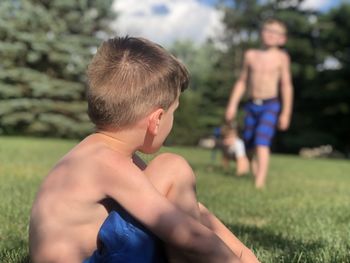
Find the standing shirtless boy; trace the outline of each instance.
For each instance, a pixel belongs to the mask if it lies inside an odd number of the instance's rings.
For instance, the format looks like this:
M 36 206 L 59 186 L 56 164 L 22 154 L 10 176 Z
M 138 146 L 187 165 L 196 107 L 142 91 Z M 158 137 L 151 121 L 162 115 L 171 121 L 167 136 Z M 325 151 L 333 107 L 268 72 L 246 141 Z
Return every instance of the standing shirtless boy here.
M 33 205 L 31 214 L 29 236 L 31 260 L 35 263 L 82 263 L 113 262 L 128 263 L 193 262 L 258 262 L 255 256 L 212 214 L 202 205 L 197 202 L 195 192 L 195 179 L 192 169 L 182 157 L 172 154 L 161 154 L 150 162 L 148 166 L 136 155 L 136 151 L 147 153 L 154 153 L 159 149 L 172 128 L 174 112 L 178 106 L 180 93 L 188 86 L 188 73 L 184 66 L 161 47 L 145 39 L 126 37 L 110 39 L 102 44 L 89 66 L 88 109 L 90 118 L 96 126 L 97 131 L 86 138 L 65 155 L 50 172 L 41 185 Z M 163 252 L 164 243 L 167 257 Z
M 248 92 L 249 100 L 245 106 L 246 113 L 243 138 L 245 142 L 247 149 L 254 150 L 255 157 L 252 161 L 252 167 L 255 178 L 255 185 L 258 189 L 264 187 L 267 175 L 269 165 L 270 149 L 271 141 L 275 132 L 276 125 L 281 130 L 287 130 L 289 126 L 292 112 L 292 105 L 293 91 L 290 70 L 290 60 L 288 54 L 278 47 L 285 45 L 286 39 L 286 27 L 281 21 L 274 19 L 270 19 L 264 22 L 261 34 L 263 49 L 251 49 L 245 52 L 243 66 L 240 76 L 233 88 L 226 111 L 226 121 L 231 122 L 236 116 L 238 105 L 248 86 Z

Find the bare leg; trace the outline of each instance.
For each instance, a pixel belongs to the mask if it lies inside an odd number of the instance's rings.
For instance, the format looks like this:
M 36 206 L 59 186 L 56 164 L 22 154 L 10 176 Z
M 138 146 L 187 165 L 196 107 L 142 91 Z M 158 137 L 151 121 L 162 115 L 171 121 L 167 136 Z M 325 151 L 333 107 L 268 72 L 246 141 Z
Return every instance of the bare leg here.
M 236 255 L 241 256 L 242 263 L 253 263 L 258 262 L 253 253 L 238 240 L 221 222 L 202 205 L 197 202 L 195 187 L 195 177 L 192 169 L 186 161 L 182 157 L 172 154 L 161 154 L 152 161 L 145 170 L 146 175 L 148 176 L 153 184 L 160 193 L 163 194 L 171 201 L 181 209 L 198 220 L 217 234 Z M 187 255 L 185 255 L 175 248 L 171 247 L 167 247 L 168 256 L 171 263 L 179 262 L 183 263 L 188 262 L 192 262 Z
M 215 232 L 226 244 L 235 254 L 239 256 L 241 261 L 244 263 L 259 263 L 258 259 L 255 256 L 238 238 L 234 236 L 230 230 L 203 205 L 199 203 L 201 218 L 201 222 L 206 226 Z
M 263 188 L 265 185 L 268 170 L 269 164 L 270 149 L 266 146 L 257 146 L 256 149 L 257 165 L 257 169 L 255 175 L 255 184 L 256 188 Z
M 190 166 L 182 157 L 172 154 L 161 154 L 152 161 L 150 163 L 144 171 L 158 191 L 166 197 L 179 208 L 200 221 L 200 213 L 196 197 L 195 186 L 195 176 Z M 166 248 L 168 255 L 169 262 L 173 263 L 178 262 L 189 262 L 187 255 L 186 255 L 175 248 L 167 246 Z
M 174 154 L 165 153 L 158 156 L 152 161 L 148 165 L 144 172 L 149 178 L 152 183 L 160 193 L 164 195 L 173 203 L 182 210 L 189 214 L 196 219 L 200 218 L 198 203 L 196 197 L 195 184 L 196 186 L 195 176 L 192 169 L 189 165 L 186 160 L 179 156 Z
M 243 156 L 236 159 L 236 174 L 237 176 L 241 176 L 248 173 L 249 171 L 249 162 L 247 157 L 245 156 Z

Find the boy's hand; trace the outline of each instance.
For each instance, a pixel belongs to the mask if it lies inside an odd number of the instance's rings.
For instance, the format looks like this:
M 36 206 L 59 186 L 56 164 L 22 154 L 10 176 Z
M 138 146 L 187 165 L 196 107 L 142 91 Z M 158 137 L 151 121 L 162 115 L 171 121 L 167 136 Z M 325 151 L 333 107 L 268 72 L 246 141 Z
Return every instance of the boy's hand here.
M 279 130 L 284 131 L 288 129 L 290 124 L 290 119 L 289 115 L 283 114 L 281 114 L 279 118 L 278 125 Z
M 226 122 L 229 123 L 235 119 L 236 115 L 236 109 L 234 108 L 230 108 L 232 109 L 228 109 L 226 112 L 225 117 Z

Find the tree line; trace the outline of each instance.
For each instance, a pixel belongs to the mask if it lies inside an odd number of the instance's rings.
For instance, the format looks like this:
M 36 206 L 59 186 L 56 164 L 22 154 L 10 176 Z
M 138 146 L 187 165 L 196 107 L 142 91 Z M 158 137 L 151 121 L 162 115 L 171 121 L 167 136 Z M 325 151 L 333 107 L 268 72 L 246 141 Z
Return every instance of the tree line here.
M 269 17 L 279 18 L 288 25 L 288 42 L 285 49 L 291 55 L 293 82 L 295 89 L 294 112 L 291 128 L 288 132 L 278 134 L 274 143 L 274 150 L 285 152 L 296 152 L 302 147 L 309 147 L 330 144 L 344 153 L 350 153 L 350 97 L 349 80 L 350 46 L 348 34 L 350 30 L 350 4 L 344 3 L 326 12 L 307 11 L 300 8 L 301 1 L 275 0 L 271 1 L 243 0 L 218 1 L 218 8 L 223 11 L 224 34 L 199 46 L 187 41 L 175 42 L 169 49 L 187 65 L 191 73 L 191 87 L 182 95 L 181 106 L 176 114 L 174 129 L 168 141 L 169 144 L 195 145 L 201 137 L 212 135 L 213 128 L 222 125 L 225 108 L 231 88 L 239 73 L 244 50 L 251 47 L 259 47 L 259 32 L 262 21 Z M 71 138 L 81 138 L 93 130 L 86 113 L 85 90 L 86 85 L 85 69 L 101 40 L 116 34 L 108 27 L 117 16 L 111 10 L 112 0 L 2 0 L 0 7 L 0 134 L 10 135 L 14 134 Z

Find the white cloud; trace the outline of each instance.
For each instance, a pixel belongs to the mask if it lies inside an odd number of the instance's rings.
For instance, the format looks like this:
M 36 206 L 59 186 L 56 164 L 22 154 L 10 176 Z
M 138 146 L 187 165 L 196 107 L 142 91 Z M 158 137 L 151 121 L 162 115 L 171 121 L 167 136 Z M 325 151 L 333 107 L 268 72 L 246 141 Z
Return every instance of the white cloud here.
M 197 43 L 203 43 L 208 37 L 223 34 L 223 26 L 221 22 L 223 13 L 214 7 L 199 2 L 199 0 L 114 0 L 113 9 L 119 13 L 118 17 L 112 26 L 118 35 L 128 35 L 145 37 L 163 45 L 170 45 L 175 39 L 191 40 Z M 332 5 L 333 0 L 304 0 L 301 6 L 304 9 L 319 10 Z
M 317 68 L 319 71 L 328 70 L 337 70 L 342 68 L 342 65 L 340 61 L 336 58 L 332 56 L 327 56 L 329 57 L 326 57 L 323 63 L 318 65 Z
M 192 40 L 196 43 L 202 43 L 207 37 L 212 36 L 219 32 L 222 32 L 222 27 L 221 20 L 222 14 L 213 7 L 200 3 L 196 0 L 115 0 L 113 7 L 119 14 L 118 18 L 112 26 L 120 36 L 127 34 L 134 36 L 142 36 L 164 45 L 168 45 L 177 39 L 188 39 Z
M 319 10 L 323 8 L 332 4 L 333 0 L 306 0 L 302 2 L 301 7 L 303 9 Z

